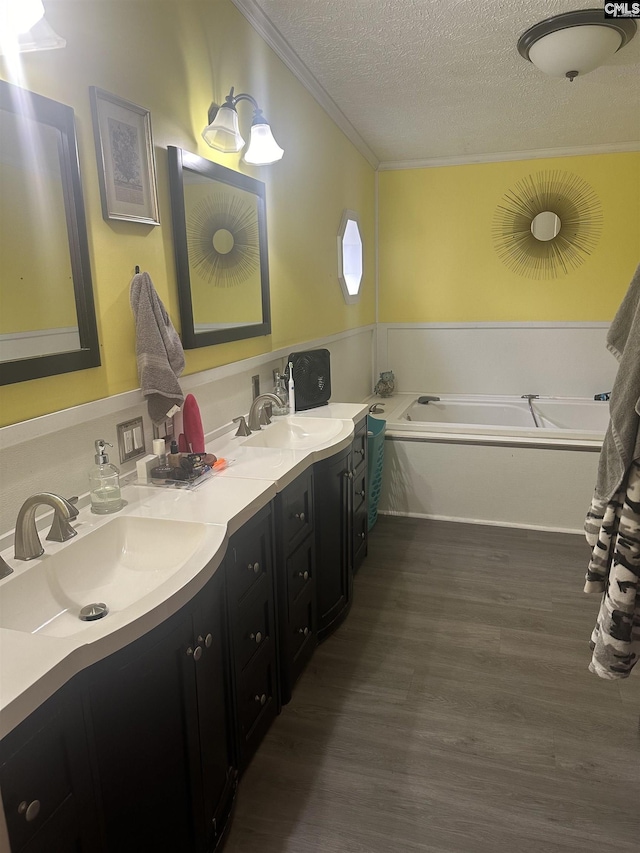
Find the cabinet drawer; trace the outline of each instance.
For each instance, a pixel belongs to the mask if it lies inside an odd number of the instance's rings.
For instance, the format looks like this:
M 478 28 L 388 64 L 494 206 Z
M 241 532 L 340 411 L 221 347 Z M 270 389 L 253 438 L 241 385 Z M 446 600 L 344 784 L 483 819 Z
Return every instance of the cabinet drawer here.
M 265 642 L 272 636 L 273 628 L 271 621 L 271 604 L 268 599 L 260 598 L 255 602 L 251 603 L 239 612 L 235 630 L 235 643 L 238 665 L 242 671 Z
M 367 501 L 367 474 L 366 470 L 356 470 L 353 482 L 353 503 L 354 513 L 358 513 L 361 508 Z
M 313 587 L 315 567 L 315 541 L 313 537 L 309 537 L 286 561 L 287 589 L 289 609 L 295 604 L 299 597 L 307 592 L 311 593 Z
M 314 634 L 315 630 L 313 604 L 311 594 L 302 596 L 290 613 L 289 625 L 291 658 L 294 663 L 306 643 L 314 642 Z
M 237 606 L 256 583 L 268 576 L 267 584 L 270 584 L 272 556 L 271 516 L 269 515 L 249 531 L 243 533 L 242 537 L 235 535 L 231 541 L 232 557 L 228 564 L 228 584 L 230 603 Z
M 366 420 L 362 424 L 358 426 L 355 433 L 352 446 L 353 462 L 353 467 L 355 471 L 360 472 L 360 470 L 366 468 L 367 448 L 367 439 Z
M 245 670 L 240 678 L 238 694 L 238 714 L 241 726 L 242 737 L 245 743 L 250 740 L 265 719 L 275 715 L 275 670 L 272 644 L 268 639 L 262 646 L 259 654 L 255 656 L 250 665 Z
M 314 522 L 313 491 L 313 485 L 312 472 L 300 476 L 297 480 L 284 490 L 279 497 L 280 529 L 282 537 L 282 546 L 284 554 L 288 554 L 313 531 Z

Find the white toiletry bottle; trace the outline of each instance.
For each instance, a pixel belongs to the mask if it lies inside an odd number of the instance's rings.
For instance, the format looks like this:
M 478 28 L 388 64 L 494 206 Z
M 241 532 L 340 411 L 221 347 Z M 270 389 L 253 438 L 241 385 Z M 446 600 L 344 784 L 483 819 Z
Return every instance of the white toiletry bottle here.
M 289 401 L 289 412 L 291 415 L 295 414 L 295 392 L 293 374 L 293 365 L 290 361 L 288 365 L 289 371 L 288 391 Z
M 95 465 L 89 472 L 91 512 L 98 514 L 107 514 L 119 511 L 126 503 L 122 500 L 118 468 L 109 462 L 109 458 L 106 452 L 106 446 L 113 447 L 102 439 L 97 439 L 95 443 L 96 454 L 95 459 Z

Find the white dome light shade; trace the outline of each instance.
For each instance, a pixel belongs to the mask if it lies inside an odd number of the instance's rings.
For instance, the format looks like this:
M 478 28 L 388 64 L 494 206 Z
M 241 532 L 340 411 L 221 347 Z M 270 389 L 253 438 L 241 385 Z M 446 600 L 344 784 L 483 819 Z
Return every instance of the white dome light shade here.
M 594 70 L 613 56 L 621 45 L 622 39 L 619 32 L 609 27 L 592 25 L 567 28 L 548 34 L 537 41 L 529 48 L 529 59 L 538 69 L 551 76 L 564 77 L 571 72 L 576 72 L 581 76 Z
M 238 116 L 235 108 L 223 105 L 218 110 L 212 122 L 202 131 L 202 137 L 209 146 L 224 153 L 234 153 L 240 151 L 245 143 L 239 131 L 238 124 Z
M 273 163 L 279 160 L 283 157 L 284 151 L 278 144 L 273 136 L 270 126 L 266 122 L 252 125 L 249 145 L 245 153 L 244 158 L 245 162 L 249 164 L 260 165 L 265 165 Z
M 570 80 L 589 73 L 607 61 L 633 38 L 637 29 L 635 20 L 628 18 L 605 18 L 603 8 L 564 13 L 544 20 L 529 28 L 518 39 L 517 48 L 522 57 L 530 61 L 548 76 L 566 77 Z

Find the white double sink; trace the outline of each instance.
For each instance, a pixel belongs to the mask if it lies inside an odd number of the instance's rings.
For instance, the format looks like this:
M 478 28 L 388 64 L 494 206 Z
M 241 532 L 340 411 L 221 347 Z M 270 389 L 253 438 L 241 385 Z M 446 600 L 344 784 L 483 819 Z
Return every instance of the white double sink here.
M 66 543 L 56 551 L 48 545 L 44 556 L 33 566 L 9 576 L 0 586 L 0 628 L 44 636 L 69 637 L 81 634 L 102 619 L 94 616 L 121 613 L 135 606 L 140 610 L 141 602 L 179 572 L 203 546 L 210 525 L 197 520 L 182 520 L 121 514 L 87 533 Z M 256 449 L 249 452 L 258 467 L 262 449 L 300 450 L 308 453 L 345 434 L 345 421 L 326 417 L 291 417 L 275 422 L 266 428 L 239 441 L 238 447 Z M 83 618 L 84 608 L 97 606 L 87 620 Z

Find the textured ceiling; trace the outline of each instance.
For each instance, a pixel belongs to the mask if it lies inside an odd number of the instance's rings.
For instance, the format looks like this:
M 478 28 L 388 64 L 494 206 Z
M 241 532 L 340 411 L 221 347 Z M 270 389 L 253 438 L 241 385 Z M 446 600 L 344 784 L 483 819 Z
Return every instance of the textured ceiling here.
M 532 24 L 550 16 L 590 6 L 581 0 L 413 0 L 234 0 L 239 8 L 258 7 L 337 106 L 380 162 L 389 164 L 445 158 L 483 158 L 500 153 L 585 149 L 604 150 L 609 146 L 631 147 L 640 141 L 640 33 L 605 66 L 573 82 L 547 77 L 517 53 L 517 37 Z

